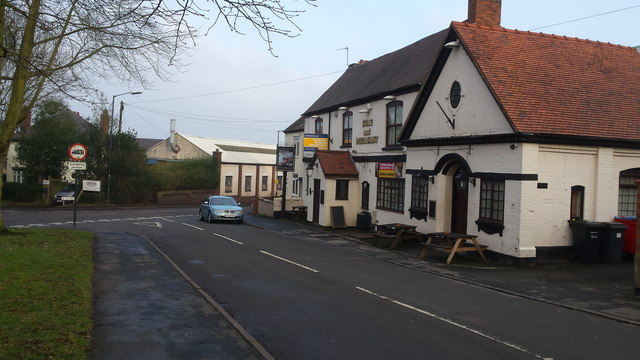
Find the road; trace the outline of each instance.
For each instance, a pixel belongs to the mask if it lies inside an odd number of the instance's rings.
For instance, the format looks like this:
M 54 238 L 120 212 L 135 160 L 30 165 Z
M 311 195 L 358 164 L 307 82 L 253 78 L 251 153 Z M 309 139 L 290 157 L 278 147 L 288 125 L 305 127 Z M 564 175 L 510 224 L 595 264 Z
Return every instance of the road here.
M 193 207 L 152 209 L 81 210 L 78 214 L 77 228 L 95 231 L 120 231 L 144 236 L 159 248 L 242 325 L 277 359 L 583 359 L 587 358 L 630 359 L 640 357 L 640 328 L 634 326 L 548 304 L 517 297 L 407 268 L 366 255 L 329 238 L 320 232 L 297 236 L 286 226 L 280 231 L 269 231 L 251 226 L 252 220 L 248 217 L 245 225 L 200 222 Z M 2 210 L 6 224 L 20 227 L 55 226 L 70 227 L 71 211 L 54 211 Z

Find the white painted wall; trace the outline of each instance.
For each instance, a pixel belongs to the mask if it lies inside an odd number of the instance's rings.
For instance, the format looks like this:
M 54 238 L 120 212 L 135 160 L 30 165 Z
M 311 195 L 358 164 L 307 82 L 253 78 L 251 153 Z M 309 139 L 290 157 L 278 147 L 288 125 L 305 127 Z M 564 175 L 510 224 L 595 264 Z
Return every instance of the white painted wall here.
M 464 49 L 460 47 L 452 51 L 438 79 L 412 134 L 412 139 L 489 134 L 512 133 L 513 131 L 507 120 L 496 103 L 492 95 Z M 461 85 L 461 101 L 457 108 L 452 107 L 449 99 L 451 86 L 454 81 L 458 81 Z M 455 130 L 449 123 L 436 101 L 440 104 L 450 119 L 455 121 Z

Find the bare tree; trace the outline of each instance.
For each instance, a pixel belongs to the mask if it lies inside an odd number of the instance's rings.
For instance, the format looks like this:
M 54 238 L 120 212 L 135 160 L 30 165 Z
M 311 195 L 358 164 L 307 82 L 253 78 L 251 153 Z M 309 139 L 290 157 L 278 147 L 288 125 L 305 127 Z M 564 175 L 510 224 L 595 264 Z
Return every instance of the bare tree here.
M 305 10 L 292 9 L 281 0 L 18 0 L 0 0 L 0 163 L 6 162 L 11 139 L 16 127 L 29 113 L 37 101 L 53 93 L 62 93 L 75 98 L 91 89 L 95 79 L 115 79 L 125 83 L 147 86 L 149 74 L 163 79 L 168 77 L 170 68 L 180 66 L 200 36 L 199 27 L 210 28 L 223 21 L 231 31 L 244 34 L 243 26 L 254 29 L 273 53 L 272 36 L 276 34 L 291 37 L 297 36 L 300 30 L 293 20 Z M 0 214 L 0 233 L 8 232 Z M 302 0 L 306 5 L 314 5 L 315 0 Z M 0 195 L 4 183 L 0 178 Z

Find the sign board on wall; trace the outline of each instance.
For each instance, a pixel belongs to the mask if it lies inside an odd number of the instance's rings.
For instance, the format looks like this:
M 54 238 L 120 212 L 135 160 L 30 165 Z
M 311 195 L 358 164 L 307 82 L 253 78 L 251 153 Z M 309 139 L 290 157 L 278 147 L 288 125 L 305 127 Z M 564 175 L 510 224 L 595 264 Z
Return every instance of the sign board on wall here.
M 313 157 L 316 150 L 328 150 L 329 148 L 328 134 L 305 134 L 303 142 L 304 152 L 304 157 Z
M 101 188 L 101 181 L 95 180 L 83 180 L 82 183 L 82 189 L 83 191 L 96 192 L 100 192 Z
M 380 162 L 376 164 L 376 174 L 378 178 L 402 178 L 402 171 L 404 163 L 400 162 Z
M 295 163 L 295 147 L 277 147 L 277 160 L 276 167 L 278 171 L 293 171 Z
M 70 170 L 86 170 L 87 166 L 86 167 L 86 162 L 67 162 L 68 168 Z

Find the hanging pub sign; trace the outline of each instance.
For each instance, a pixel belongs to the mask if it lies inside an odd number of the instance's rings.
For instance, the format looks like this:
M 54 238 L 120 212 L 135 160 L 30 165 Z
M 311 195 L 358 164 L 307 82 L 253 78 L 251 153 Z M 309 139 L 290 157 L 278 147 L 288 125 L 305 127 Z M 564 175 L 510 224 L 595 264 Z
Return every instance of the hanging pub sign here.
M 314 156 L 316 150 L 328 150 L 329 144 L 328 134 L 305 134 L 303 142 L 304 152 L 303 156 L 306 158 L 309 158 Z
M 276 167 L 278 171 L 294 171 L 295 147 L 283 147 L 277 146 L 277 160 Z
M 376 176 L 379 178 L 402 178 L 402 171 L 404 163 L 400 162 L 377 162 L 376 165 Z

